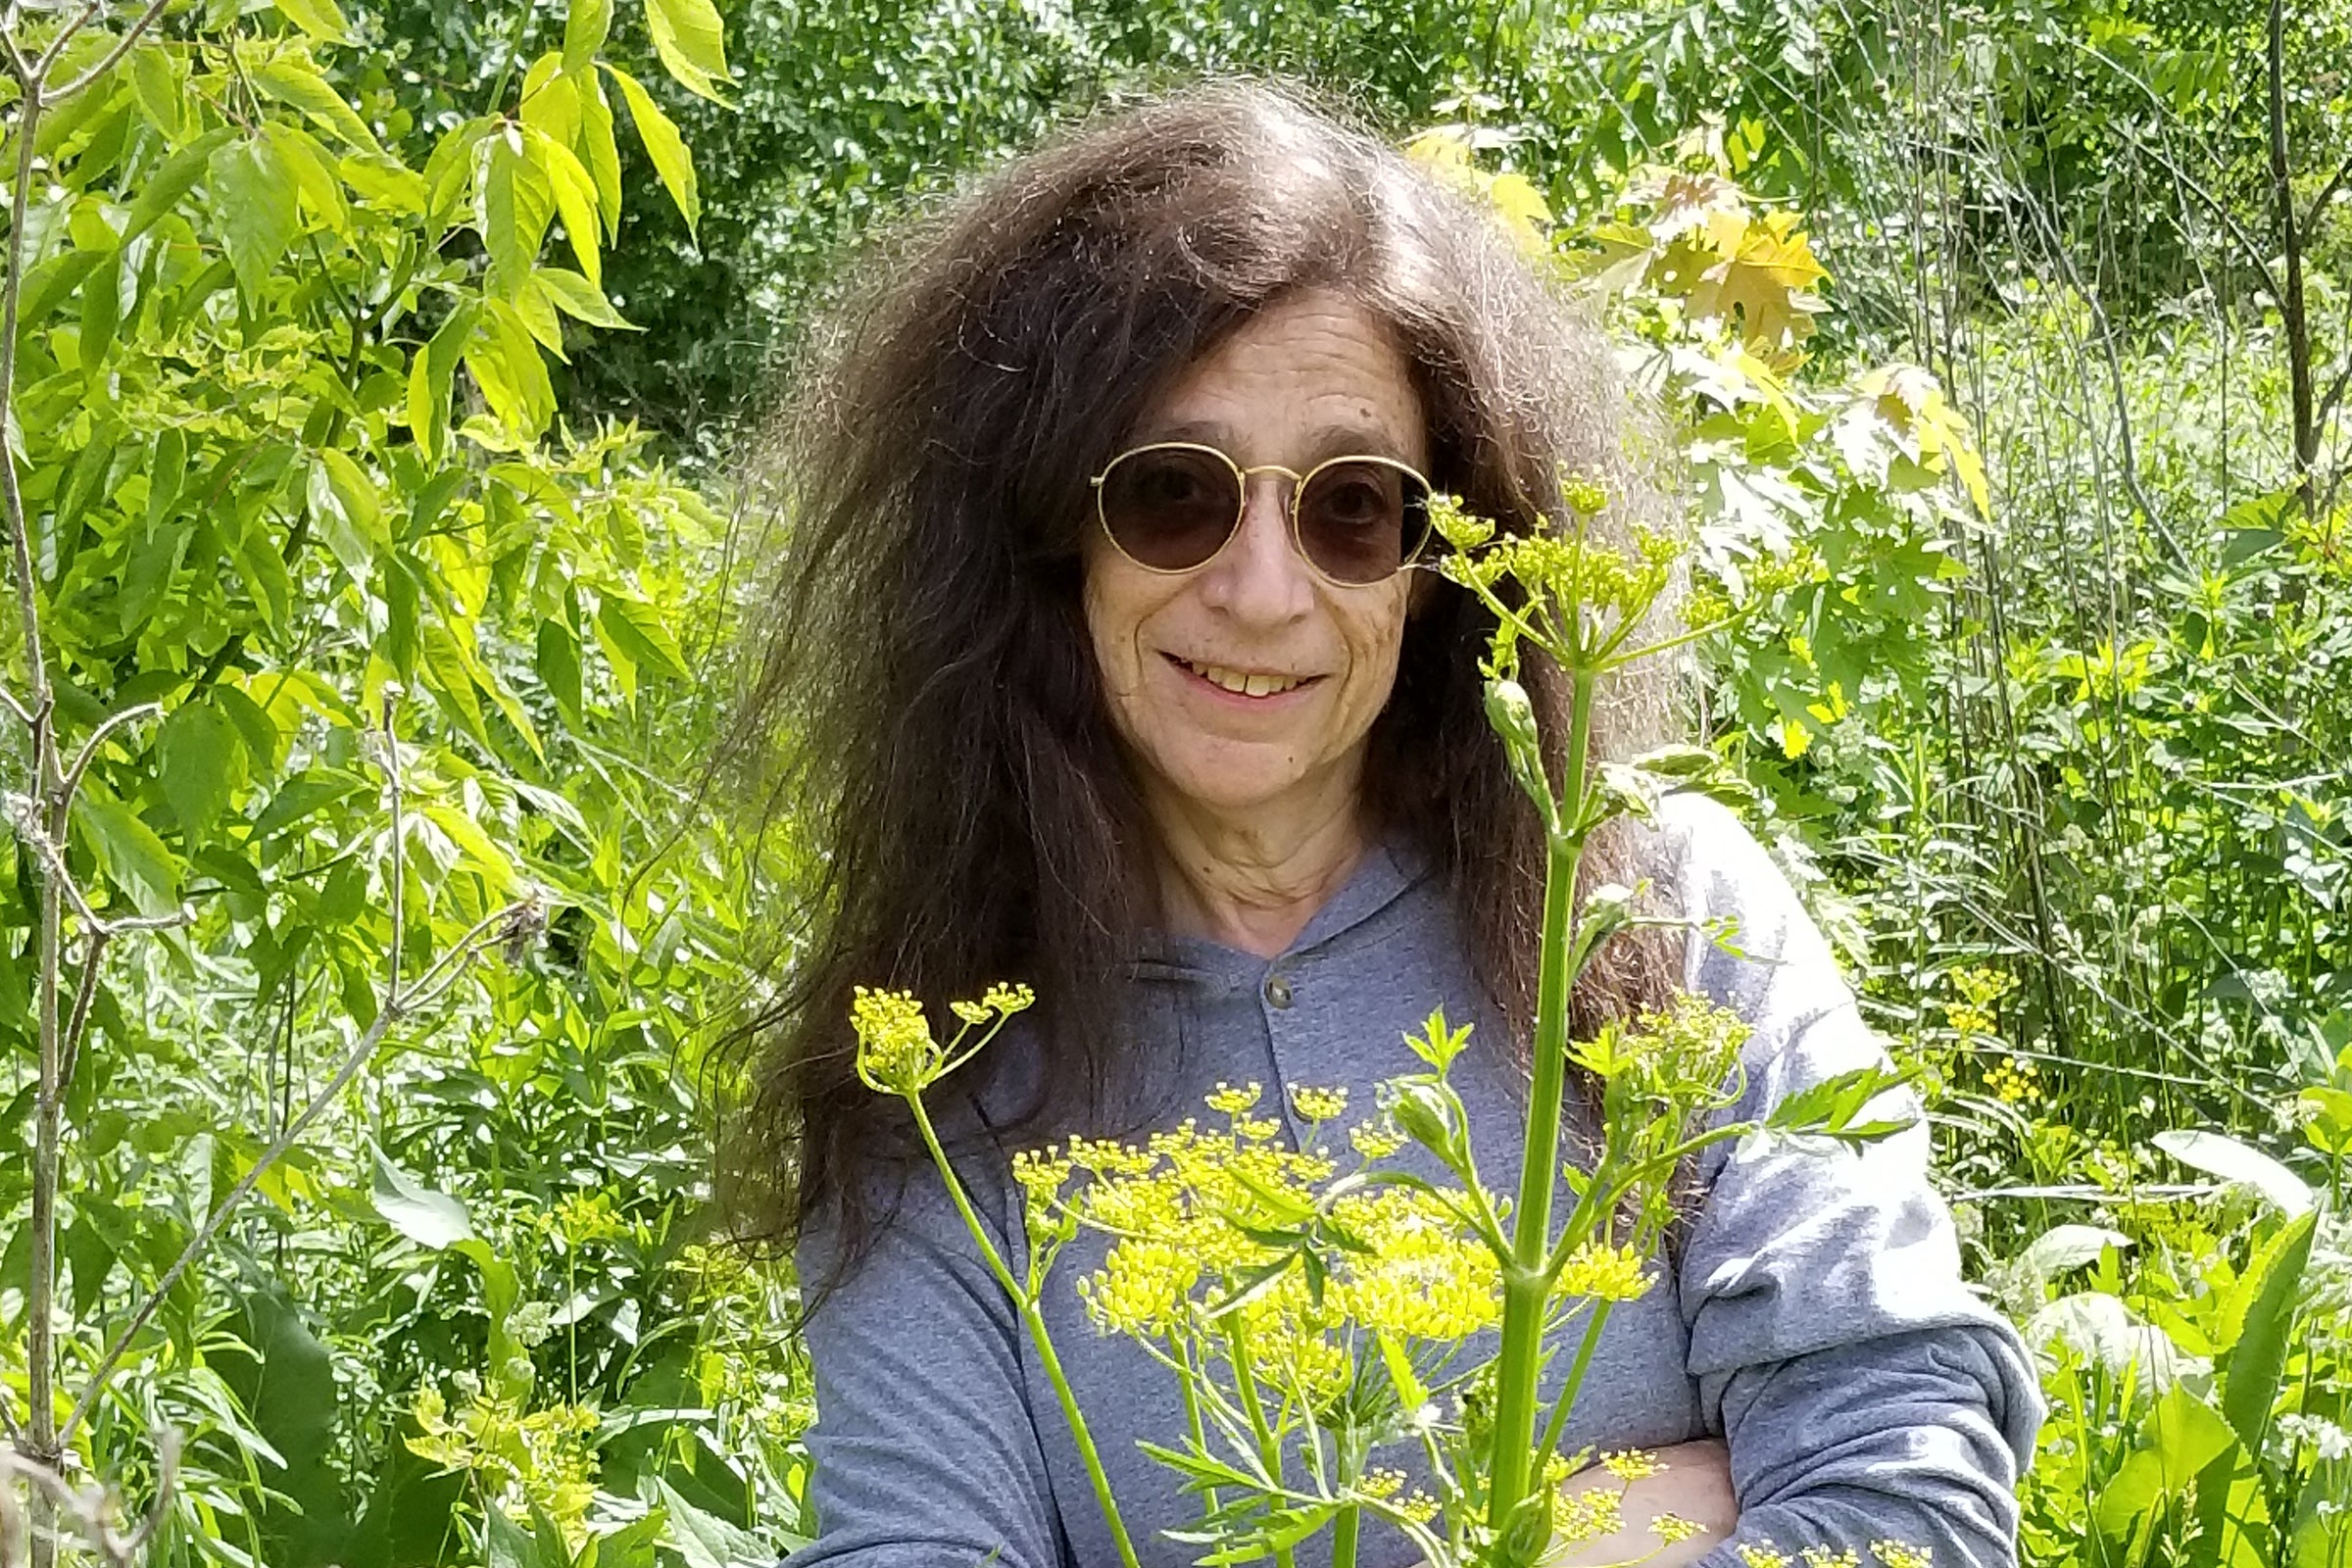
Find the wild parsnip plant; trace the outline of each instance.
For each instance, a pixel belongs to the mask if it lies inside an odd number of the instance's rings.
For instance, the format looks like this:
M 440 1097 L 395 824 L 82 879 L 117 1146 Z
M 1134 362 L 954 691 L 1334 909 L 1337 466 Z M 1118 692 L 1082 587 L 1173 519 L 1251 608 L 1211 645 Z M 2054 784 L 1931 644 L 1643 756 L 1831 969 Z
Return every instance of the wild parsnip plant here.
M 1056 1255 L 1085 1226 L 1111 1239 L 1103 1265 L 1076 1285 L 1098 1329 L 1129 1337 L 1178 1381 L 1187 1428 L 1150 1449 L 1200 1496 L 1199 1525 L 1181 1536 L 1214 1561 L 1292 1557 L 1298 1543 L 1328 1530 L 1335 1566 L 1350 1568 L 1368 1515 L 1406 1534 L 1434 1567 L 1533 1564 L 1550 1548 L 1618 1532 L 1622 1485 L 1650 1471 L 1642 1454 L 1599 1456 L 1620 1488 L 1561 1488 L 1591 1455 L 1561 1456 L 1556 1445 L 1612 1305 L 1649 1290 L 1676 1171 L 1706 1147 L 1759 1133 L 1869 1140 L 1896 1129 L 1877 1103 L 1897 1078 L 1876 1066 L 1842 1074 L 1782 1103 L 1762 1123 L 1722 1119 L 1741 1091 L 1742 1021 L 1695 996 L 1572 1042 L 1567 1005 L 1576 979 L 1609 942 L 1634 929 L 1690 924 L 1649 910 L 1647 886 L 1577 889 L 1584 849 L 1603 826 L 1679 792 L 1737 793 L 1713 752 L 1677 746 L 1619 763 L 1592 756 L 1592 718 L 1609 680 L 1741 612 L 1717 599 L 1698 624 L 1652 630 L 1681 560 L 1674 540 L 1640 532 L 1623 548 L 1591 526 L 1607 500 L 1592 484 L 1565 479 L 1560 515 L 1513 533 L 1441 506 L 1445 575 L 1478 597 L 1497 620 L 1487 662 L 1487 712 L 1544 829 L 1549 852 L 1529 1112 L 1515 1197 L 1483 1181 L 1465 1107 L 1447 1078 L 1472 1030 L 1436 1012 L 1408 1043 L 1428 1069 L 1382 1083 L 1376 1105 L 1346 1127 L 1344 1156 L 1319 1137 L 1348 1112 L 1344 1093 L 1302 1085 L 1286 1091 L 1311 1132 L 1302 1148 L 1286 1147 L 1259 1085 L 1221 1086 L 1206 1099 L 1215 1122 L 1188 1121 L 1138 1146 L 1077 1138 L 1017 1156 L 1030 1254 L 1018 1273 L 980 1226 L 923 1105 L 924 1091 L 974 1055 L 1031 997 L 1003 987 L 954 1008 L 963 1027 L 943 1047 L 911 995 L 861 991 L 853 1010 L 861 1076 L 874 1089 L 902 1097 L 990 1270 L 1014 1302 L 1057 1392 L 1124 1562 L 1137 1560 L 1079 1406 L 1051 1345 L 1040 1304 Z M 1569 684 L 1569 733 L 1544 736 L 1519 675 L 1530 648 Z M 1603 1124 L 1598 1146 L 1562 1162 L 1562 1118 L 1572 1070 L 1596 1085 Z M 1452 1182 L 1437 1185 L 1391 1162 L 1409 1141 L 1436 1158 Z M 1538 1392 L 1552 1348 L 1575 1345 L 1549 1411 Z M 1666 1515 L 1648 1522 L 1661 1544 L 1690 1538 L 1697 1526 Z M 1499 1347 L 1490 1357 L 1463 1353 L 1490 1332 Z

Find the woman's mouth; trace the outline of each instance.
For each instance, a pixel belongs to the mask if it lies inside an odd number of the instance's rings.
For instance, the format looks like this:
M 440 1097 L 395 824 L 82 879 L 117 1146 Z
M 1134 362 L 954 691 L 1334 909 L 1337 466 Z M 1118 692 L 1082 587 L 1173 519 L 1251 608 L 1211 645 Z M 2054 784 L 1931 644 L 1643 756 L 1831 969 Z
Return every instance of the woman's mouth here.
M 1165 654 L 1168 661 L 1196 678 L 1226 693 L 1247 698 L 1262 700 L 1297 690 L 1320 678 L 1246 670 L 1187 659 L 1171 654 Z

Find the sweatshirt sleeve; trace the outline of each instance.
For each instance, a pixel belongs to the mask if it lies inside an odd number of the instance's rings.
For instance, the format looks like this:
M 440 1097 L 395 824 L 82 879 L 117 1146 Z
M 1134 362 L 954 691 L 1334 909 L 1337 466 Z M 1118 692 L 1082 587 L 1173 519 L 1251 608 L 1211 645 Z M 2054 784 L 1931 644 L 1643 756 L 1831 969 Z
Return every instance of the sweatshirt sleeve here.
M 816 1420 L 808 1435 L 817 1540 L 786 1559 L 782 1568 L 1058 1568 L 1064 1559 L 1048 1472 L 1023 1387 L 1027 1346 L 1014 1310 L 987 1269 L 936 1176 L 926 1170 L 910 1177 L 897 1213 L 860 1266 L 828 1292 L 821 1290 L 837 1255 L 834 1236 L 811 1230 L 800 1248 L 801 1277 L 820 1290 L 804 1328 L 815 1383 Z M 997 1228 L 999 1248 L 1019 1267 L 1018 1239 L 1004 1234 L 1005 1214 L 973 1188 L 985 1221 Z
M 1702 1568 L 1740 1568 L 1740 1545 L 1769 1546 L 1793 1558 L 1807 1546 L 1852 1551 L 1867 1565 L 1874 1543 L 1892 1540 L 1930 1552 L 1937 1568 L 2006 1568 L 2017 1561 L 2015 1486 L 2044 1413 L 2033 1365 L 2016 1332 L 1965 1286 L 1949 1212 L 1928 1181 L 1925 1123 L 1861 1150 L 1761 1139 L 1716 1149 L 1699 1173 L 1708 1189 L 1678 1266 L 1690 1359 L 1706 1423 L 1726 1438 L 1740 1526 Z M 1821 936 L 1770 858 L 1728 812 L 1708 802 L 1675 804 L 1686 846 L 1680 891 L 1688 914 L 1733 916 L 1740 957 L 1696 938 L 1686 982 L 1750 1022 L 1743 1100 L 1726 1115 L 1749 1120 L 1790 1093 L 1846 1069 L 1885 1059 Z

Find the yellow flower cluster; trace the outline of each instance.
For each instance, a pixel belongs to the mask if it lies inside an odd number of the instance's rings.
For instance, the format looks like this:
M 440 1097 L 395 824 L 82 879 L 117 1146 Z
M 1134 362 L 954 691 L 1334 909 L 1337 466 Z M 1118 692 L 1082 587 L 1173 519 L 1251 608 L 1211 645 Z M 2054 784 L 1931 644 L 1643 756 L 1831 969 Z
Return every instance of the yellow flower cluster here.
M 1414 1523 L 1423 1524 L 1436 1517 L 1440 1507 L 1436 1498 L 1421 1489 L 1405 1490 L 1407 1478 L 1402 1471 L 1389 1468 L 1375 1468 L 1365 1471 L 1353 1490 L 1364 1497 L 1383 1502 Z
M 2010 1055 L 1997 1059 L 1984 1073 L 1985 1086 L 2005 1103 L 2018 1104 L 2030 1102 L 2041 1097 L 2038 1063 L 2033 1058 Z
M 920 1004 L 909 991 L 855 988 L 850 1019 L 857 1041 L 857 1069 L 862 1082 L 878 1092 L 904 1094 L 918 1091 L 932 1081 L 943 1058 Z
M 1333 1286 L 1340 1317 L 1363 1328 L 1400 1338 L 1456 1341 L 1500 1322 L 1500 1276 L 1498 1262 L 1484 1243 L 1467 1234 L 1442 1200 L 1427 1193 L 1401 1188 L 1383 1188 L 1349 1196 L 1334 1206 L 1334 1219 L 1369 1246 L 1369 1253 L 1348 1255 Z
M 420 1435 L 406 1440 L 411 1451 L 447 1471 L 472 1472 L 490 1502 L 513 1521 L 527 1522 L 534 1508 L 546 1514 L 575 1553 L 586 1541 L 586 1517 L 596 1495 L 597 1456 L 590 1440 L 600 1424 L 596 1411 L 581 1404 L 560 1404 L 527 1411 L 521 1399 L 467 1390 L 464 1402 L 453 1415 L 439 1388 L 428 1383 L 417 1390 L 412 1409 Z
M 1997 1033 L 1997 1004 L 2019 986 L 2015 976 L 1982 965 L 1951 970 L 1949 978 L 1960 1000 L 1942 1004 L 1948 1023 L 1965 1041 Z
M 989 988 L 978 1002 L 958 1000 L 949 1005 L 963 1027 L 944 1049 L 937 1041 L 919 1001 L 908 991 L 855 988 L 850 1019 L 857 1043 L 856 1068 L 861 1081 L 876 1092 L 904 1096 L 916 1095 L 965 1061 L 1010 1016 L 1034 1004 L 1034 994 L 1030 987 L 999 984 Z M 968 1050 L 956 1054 L 975 1027 L 988 1032 Z
M 1348 1101 L 1348 1091 L 1343 1087 L 1321 1088 L 1305 1086 L 1293 1086 L 1290 1092 L 1292 1106 L 1300 1119 L 1310 1124 L 1318 1124 L 1335 1120 L 1345 1113 Z
M 1705 1527 L 1675 1514 L 1659 1514 L 1652 1517 L 1649 1523 L 1650 1530 L 1663 1545 L 1671 1546 L 1706 1534 Z
M 1564 1296 L 1597 1301 L 1630 1301 L 1646 1293 L 1653 1279 L 1645 1270 L 1645 1258 L 1634 1249 L 1593 1241 L 1572 1250 L 1565 1260 L 1557 1289 Z
M 1623 1450 L 1603 1453 L 1600 1460 L 1601 1466 L 1618 1479 L 1628 1483 L 1651 1478 L 1664 1472 L 1667 1467 L 1650 1454 L 1637 1450 Z
M 1594 1486 L 1572 1492 L 1554 1492 L 1552 1501 L 1553 1530 L 1557 1542 L 1568 1544 L 1582 1544 L 1615 1534 L 1623 1528 L 1622 1490 L 1603 1486 Z

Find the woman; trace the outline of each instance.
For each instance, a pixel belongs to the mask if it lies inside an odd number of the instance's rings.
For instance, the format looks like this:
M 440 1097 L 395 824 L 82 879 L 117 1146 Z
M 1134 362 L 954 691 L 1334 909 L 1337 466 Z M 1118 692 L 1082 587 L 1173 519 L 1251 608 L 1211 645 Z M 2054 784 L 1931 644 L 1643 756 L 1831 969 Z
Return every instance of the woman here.
M 1186 1115 L 1218 1081 L 1371 1086 L 1414 1066 L 1400 1040 L 1436 1004 L 1481 1023 L 1455 1072 L 1492 1183 L 1508 1190 L 1523 1100 L 1543 847 L 1478 700 L 1486 618 L 1462 593 L 1411 564 L 1427 481 L 1506 521 L 1555 507 L 1561 466 L 1603 482 L 1615 527 L 1658 510 L 1626 453 L 1627 408 L 1604 350 L 1472 210 L 1385 148 L 1262 86 L 1215 85 L 1094 122 L 998 173 L 872 266 L 875 287 L 825 345 L 785 444 L 796 518 L 755 716 L 790 739 L 782 783 L 820 852 L 824 894 L 774 1018 L 737 1169 L 770 1237 L 798 1237 L 820 1415 L 809 1439 L 821 1539 L 793 1563 L 1101 1565 L 1115 1560 L 1071 1441 L 1016 1323 L 887 1103 L 855 1082 L 843 1019 L 854 984 L 906 986 L 935 1004 L 1004 977 L 1033 983 L 1042 1005 L 961 1076 L 965 1181 L 1010 1254 L 1022 1250 L 1007 1154 L 1073 1129 L 1127 1135 Z M 1612 1316 L 1562 1446 L 1663 1449 L 1672 1467 L 1628 1500 L 1628 1518 L 1680 1510 L 1716 1533 L 1673 1556 L 1904 1540 L 1948 1564 L 2014 1560 L 2012 1483 L 2040 1412 L 2016 1338 L 1962 1288 L 1948 1219 L 1924 1183 L 1921 1132 L 1855 1155 L 1768 1152 L 1709 1164 L 1656 1289 Z M 1690 916 L 1737 918 L 1744 954 L 1621 940 L 1574 998 L 1579 1032 L 1690 986 L 1749 1020 L 1747 1115 L 1794 1086 L 1877 1056 L 1824 946 L 1765 856 L 1713 807 L 1604 839 L 1588 859 L 1586 887 L 1648 876 Z M 1187 1562 L 1188 1498 L 1134 1444 L 1181 1431 L 1175 1387 L 1126 1342 L 1095 1336 L 1067 1287 L 1048 1296 L 1056 1341 L 1148 1562 Z M 1602 755 L 1663 739 L 1677 707 L 1661 683 L 1604 713 Z M 1413 1556 L 1396 1536 L 1366 1540 L 1362 1561 L 1390 1568 Z

